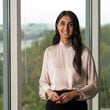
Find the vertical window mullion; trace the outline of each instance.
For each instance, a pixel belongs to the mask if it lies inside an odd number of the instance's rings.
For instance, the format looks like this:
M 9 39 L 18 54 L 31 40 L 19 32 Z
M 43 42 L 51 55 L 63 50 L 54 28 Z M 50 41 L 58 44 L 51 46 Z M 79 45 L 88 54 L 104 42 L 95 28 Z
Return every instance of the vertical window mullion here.
M 95 61 L 97 72 L 98 74 L 99 72 L 99 30 L 100 18 L 100 14 L 99 16 L 100 12 L 99 7 L 100 5 L 99 0 L 86 0 L 86 44 L 90 49 L 91 47 L 92 51 Z M 88 102 L 88 106 L 89 110 L 98 110 L 99 108 L 99 100 L 98 95 L 91 101 L 90 99 Z
M 100 7 L 99 9 L 100 5 L 100 0 L 92 0 L 92 49 L 93 55 L 95 62 L 98 75 L 99 75 L 99 56 L 100 58 L 99 54 L 100 56 L 99 51 L 99 33 L 100 29 L 99 31 L 100 27 L 99 29 L 100 25 Z M 93 99 L 92 104 L 92 110 L 99 110 L 99 95 L 95 95 L 97 96 Z
M 10 7 L 9 9 L 10 5 L 9 0 L 3 0 L 3 109 L 6 110 L 11 110 L 11 61 L 10 50 L 11 52 L 10 45 Z
M 20 75 L 21 71 L 20 73 L 21 67 L 20 69 L 21 61 L 21 37 L 20 32 L 21 34 L 20 20 L 21 16 L 20 18 L 20 0 L 10 0 L 10 14 L 11 18 L 10 20 L 11 24 L 10 22 L 11 30 L 11 34 L 10 38 L 11 42 L 11 110 L 21 110 L 21 106 L 20 97 L 21 99 L 20 94 L 21 96 L 20 90 L 21 92 L 20 85 Z
M 92 39 L 91 41 L 92 37 L 92 16 L 91 18 L 92 14 L 92 0 L 86 0 L 86 29 L 85 34 L 86 38 L 85 36 L 85 42 L 86 46 L 90 48 L 91 50 L 92 44 Z M 92 99 L 88 100 L 88 109 L 91 110 L 92 110 L 92 100 L 90 100 Z

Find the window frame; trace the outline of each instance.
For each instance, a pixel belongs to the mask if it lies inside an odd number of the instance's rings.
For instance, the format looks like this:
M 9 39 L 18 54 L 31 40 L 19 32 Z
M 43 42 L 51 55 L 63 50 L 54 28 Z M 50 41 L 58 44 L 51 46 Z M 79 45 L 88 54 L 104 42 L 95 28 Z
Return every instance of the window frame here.
M 3 56 L 4 60 L 3 65 L 3 110 L 21 110 L 21 99 L 20 94 L 21 96 L 20 81 L 20 69 L 21 61 L 20 57 L 21 51 L 21 37 L 20 39 L 21 28 L 20 23 L 21 25 L 20 18 L 21 20 L 20 13 L 20 0 L 3 0 L 3 54 L 4 52 Z

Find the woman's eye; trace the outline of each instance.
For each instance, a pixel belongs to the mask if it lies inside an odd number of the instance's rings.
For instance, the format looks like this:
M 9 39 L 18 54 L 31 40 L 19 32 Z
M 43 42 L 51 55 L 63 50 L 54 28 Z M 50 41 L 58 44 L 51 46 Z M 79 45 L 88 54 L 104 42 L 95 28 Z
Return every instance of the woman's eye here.
M 66 24 L 63 22 L 60 23 L 61 27 L 62 26 Z
M 69 23 L 69 26 L 73 26 L 73 23 Z

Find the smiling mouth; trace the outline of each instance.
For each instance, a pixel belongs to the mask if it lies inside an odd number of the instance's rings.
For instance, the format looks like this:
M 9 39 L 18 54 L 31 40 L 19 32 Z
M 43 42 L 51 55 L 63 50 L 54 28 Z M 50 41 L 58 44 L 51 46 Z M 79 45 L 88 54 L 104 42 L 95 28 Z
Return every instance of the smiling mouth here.
M 69 33 L 64 33 L 64 35 L 69 35 Z
M 63 32 L 64 34 L 68 34 L 70 32 L 64 31 Z

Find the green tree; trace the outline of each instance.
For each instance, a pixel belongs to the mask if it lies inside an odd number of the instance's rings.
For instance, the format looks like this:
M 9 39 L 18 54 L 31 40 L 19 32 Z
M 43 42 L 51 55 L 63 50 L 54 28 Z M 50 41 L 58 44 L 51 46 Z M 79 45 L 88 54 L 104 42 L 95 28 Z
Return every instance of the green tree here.
M 25 110 L 30 110 L 30 108 L 34 108 L 31 110 L 36 110 L 36 107 L 39 110 L 44 110 L 45 101 L 41 100 L 38 93 L 39 93 L 39 83 L 38 83 L 41 71 L 43 57 L 44 51 L 51 43 L 53 34 L 54 34 L 53 31 L 48 31 L 50 32 L 46 32 L 42 37 L 38 37 L 41 39 L 38 39 L 34 42 L 33 43 L 31 48 L 27 48 L 26 51 L 27 53 L 26 57 L 27 61 L 27 84 L 23 84 L 22 89 L 23 93 L 22 91 L 22 96 L 23 98 L 22 103 L 24 110 L 27 109 Z M 23 53 L 21 54 L 24 54 L 24 50 Z M 24 59 L 23 57 L 22 59 Z M 24 60 L 23 62 L 25 62 Z M 25 78 L 24 76 L 23 78 Z M 24 81 L 23 83 L 25 83 Z

